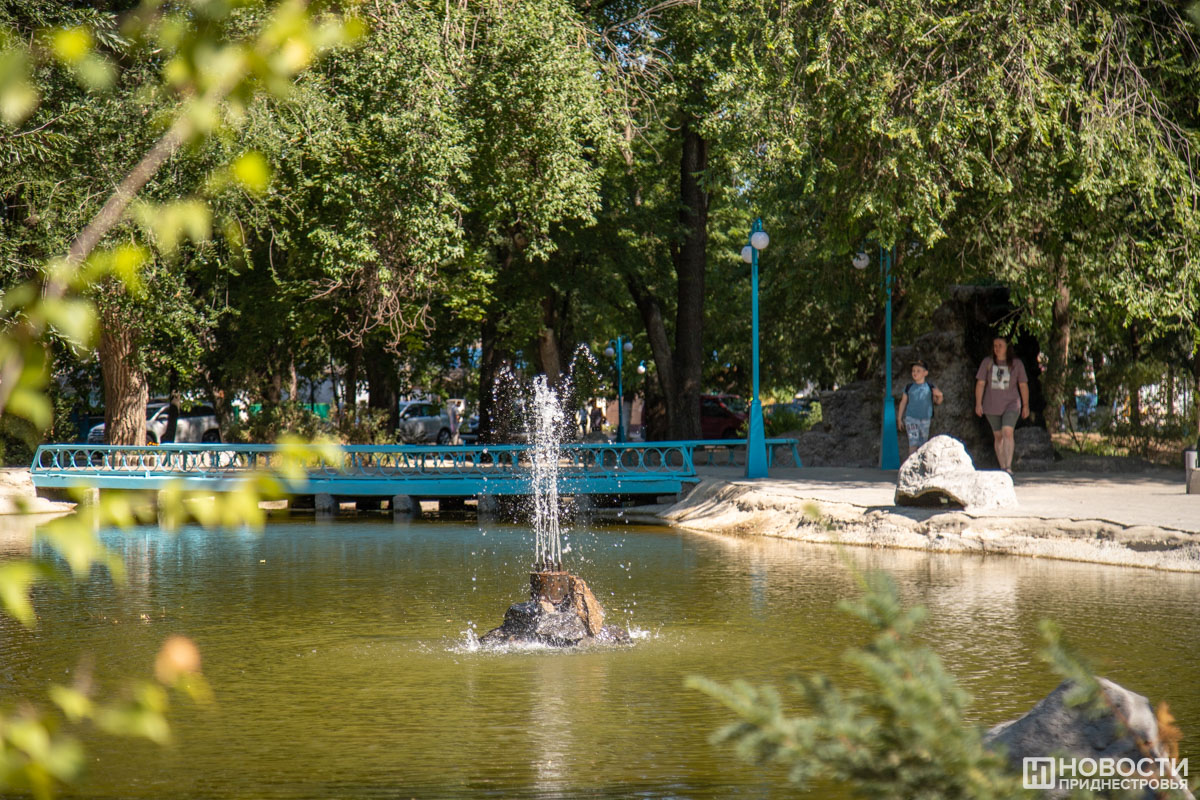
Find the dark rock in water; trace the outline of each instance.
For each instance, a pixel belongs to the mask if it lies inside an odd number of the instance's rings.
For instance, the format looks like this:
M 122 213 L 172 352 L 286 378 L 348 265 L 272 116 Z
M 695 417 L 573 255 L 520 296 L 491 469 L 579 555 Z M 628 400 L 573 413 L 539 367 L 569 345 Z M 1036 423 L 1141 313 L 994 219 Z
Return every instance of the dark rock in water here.
M 586 625 L 582 619 L 571 610 L 559 611 L 555 609 L 546 613 L 544 609 L 539 617 L 536 625 L 535 634 L 538 639 L 557 646 L 574 645 L 589 635 Z
M 1142 770 L 1134 777 L 1148 777 L 1145 772 L 1152 772 L 1153 779 L 1177 780 L 1167 761 L 1176 757 L 1170 737 L 1162 737 L 1157 716 L 1146 698 L 1106 679 L 1099 678 L 1104 709 L 1100 714 L 1090 714 L 1084 708 L 1068 706 L 1065 698 L 1073 684 L 1064 682 L 1019 719 L 1000 724 L 986 734 L 985 743 L 990 747 L 1004 752 L 1014 770 L 1023 771 L 1023 759 L 1054 758 L 1056 763 L 1063 758 L 1074 764 L 1088 758 L 1094 761 L 1083 767 L 1086 773 L 1100 768 L 1096 760 L 1109 760 L 1113 764 L 1125 760 Z M 1070 777 L 1087 778 L 1095 775 L 1071 775 L 1054 774 L 1056 787 L 1045 792 L 1047 798 L 1063 798 L 1071 793 L 1059 781 Z M 1184 789 L 1159 795 L 1149 789 L 1127 795 L 1152 800 L 1161 795 L 1195 800 L 1190 790 Z M 1101 791 L 1098 796 L 1107 797 L 1109 793 Z
M 628 631 L 617 626 L 607 625 L 602 628 L 596 636 L 597 641 L 608 642 L 618 644 L 632 644 L 632 638 Z
M 618 627 L 604 624 L 604 611 L 586 583 L 575 575 L 569 575 L 569 592 L 558 605 L 544 598 L 536 598 L 512 605 L 507 611 L 502 625 L 484 634 L 480 639 L 481 644 L 490 645 L 518 642 L 534 642 L 560 647 L 594 644 L 628 644 L 632 641 L 627 631 Z

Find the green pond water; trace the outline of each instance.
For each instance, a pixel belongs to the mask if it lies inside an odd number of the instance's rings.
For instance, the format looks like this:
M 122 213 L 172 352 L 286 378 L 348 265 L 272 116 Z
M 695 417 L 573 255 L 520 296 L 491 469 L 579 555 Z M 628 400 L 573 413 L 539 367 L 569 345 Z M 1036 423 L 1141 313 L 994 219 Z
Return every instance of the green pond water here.
M 112 689 L 120 676 L 147 675 L 163 638 L 181 632 L 198 642 L 217 701 L 210 709 L 175 704 L 172 747 L 103 738 L 88 740 L 90 774 L 66 796 L 126 798 L 554 798 L 559 797 L 766 798 L 795 796 L 778 768 L 748 766 L 707 737 L 730 717 L 706 697 L 682 687 L 687 674 L 780 683 L 796 672 L 821 671 L 855 682 L 838 655 L 866 633 L 834 607 L 858 592 L 853 570 L 883 568 L 895 574 L 907 601 L 929 607 L 925 638 L 974 696 L 973 717 L 989 725 L 1021 714 L 1058 683 L 1036 657 L 1038 619 L 1054 617 L 1102 673 L 1155 700 L 1169 699 L 1185 732 L 1183 756 L 1200 757 L 1200 669 L 1200 576 L 1041 560 L 828 547 L 761 538 L 732 538 L 644 528 L 605 527 L 569 533 L 567 563 L 591 583 L 613 622 L 632 628 L 638 639 L 631 648 L 572 652 L 530 648 L 496 652 L 472 648 L 469 633 L 497 626 L 509 604 L 526 598 L 532 534 L 524 527 L 444 522 L 274 522 L 260 535 L 185 530 L 174 537 L 151 528 L 103 536 L 128 564 L 128 585 L 116 590 L 102 573 L 74 588 L 38 590 L 39 626 L 34 633 L 0 622 L 0 691 L 6 697 L 42 695 L 49 682 L 69 682 L 82 659 L 90 660 L 101 686 Z M 21 552 L 21 537 L 8 537 L 7 550 Z

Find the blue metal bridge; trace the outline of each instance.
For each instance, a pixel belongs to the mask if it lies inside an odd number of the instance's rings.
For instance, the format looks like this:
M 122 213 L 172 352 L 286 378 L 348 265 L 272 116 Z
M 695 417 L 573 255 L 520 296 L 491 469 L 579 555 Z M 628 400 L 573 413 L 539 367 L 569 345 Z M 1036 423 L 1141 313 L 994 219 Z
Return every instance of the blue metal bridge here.
M 532 448 L 528 445 L 433 446 L 397 445 L 393 446 L 345 446 L 338 448 L 336 460 L 321 448 L 300 446 L 304 478 L 287 481 L 288 494 L 352 497 L 384 497 L 453 498 L 524 495 L 530 494 Z M 239 481 L 252 473 L 278 470 L 285 451 L 274 445 L 176 444 L 137 447 L 49 443 L 38 448 L 31 469 L 32 482 L 38 489 L 94 488 L 102 490 L 161 490 L 173 485 L 192 491 L 222 492 L 232 490 Z M 671 495 L 698 481 L 697 465 L 734 465 L 745 452 L 745 440 L 609 444 L 569 443 L 561 447 L 558 489 L 562 495 Z M 791 455 L 793 465 L 800 465 L 795 439 L 767 439 L 769 461 L 779 449 Z M 298 448 L 290 447 L 287 452 L 294 456 Z

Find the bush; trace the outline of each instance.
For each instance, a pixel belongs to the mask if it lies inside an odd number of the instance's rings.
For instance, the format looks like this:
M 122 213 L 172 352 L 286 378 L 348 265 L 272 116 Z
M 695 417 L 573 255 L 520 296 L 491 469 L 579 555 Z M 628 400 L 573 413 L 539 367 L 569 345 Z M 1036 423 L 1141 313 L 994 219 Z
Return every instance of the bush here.
M 310 440 L 320 437 L 332 437 L 336 431 L 329 421 L 322 419 L 304 404 L 296 402 L 286 402 L 277 406 L 267 407 L 236 421 L 226 433 L 226 440 L 233 443 L 272 443 L 284 435 L 291 435 Z
M 813 402 L 806 411 L 802 411 L 790 404 L 770 407 L 764 421 L 765 430 L 768 437 L 777 437 L 791 433 L 803 433 L 822 421 L 822 410 L 819 402 Z
M 396 444 L 400 439 L 398 431 L 390 428 L 389 423 L 390 413 L 386 410 L 369 408 L 365 405 L 360 404 L 357 409 L 357 413 L 352 415 L 344 413 L 338 416 L 337 429 L 337 437 L 342 444 L 357 445 L 379 445 Z
M 789 717 L 782 695 L 771 686 L 757 687 L 740 680 L 725 686 L 702 677 L 690 677 L 686 684 L 714 697 L 741 717 L 714 734 L 715 741 L 732 743 L 743 757 L 759 762 L 776 761 L 790 766 L 790 779 L 800 785 L 828 779 L 849 789 L 852 796 L 886 800 L 937 798 L 941 800 L 999 800 L 1031 797 L 1002 756 L 984 746 L 984 730 L 968 719 L 969 696 L 946 670 L 937 656 L 914 636 L 926 613 L 922 607 L 903 608 L 894 582 L 885 572 L 867 575 L 865 596 L 856 601 L 839 603 L 841 608 L 869 625 L 875 634 L 867 645 L 849 650 L 842 658 L 866 688 L 845 688 L 823 674 L 794 678 L 793 687 L 810 714 Z M 1043 659 L 1061 676 L 1074 684 L 1067 702 L 1102 713 L 1107 710 L 1093 671 L 1063 644 L 1058 626 L 1042 621 Z M 1094 797 L 1085 791 L 1072 797 Z

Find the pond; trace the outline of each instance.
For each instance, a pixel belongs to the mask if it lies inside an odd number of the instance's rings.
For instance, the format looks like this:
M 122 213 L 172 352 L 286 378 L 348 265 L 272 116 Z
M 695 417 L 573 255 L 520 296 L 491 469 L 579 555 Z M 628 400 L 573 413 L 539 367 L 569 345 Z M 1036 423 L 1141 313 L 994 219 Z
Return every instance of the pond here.
M 730 717 L 705 696 L 682 687 L 687 674 L 780 683 L 796 672 L 821 671 L 855 681 L 839 659 L 843 649 L 863 641 L 865 632 L 834 606 L 858 592 L 854 571 L 882 568 L 895 574 L 907 601 L 929 607 L 924 637 L 974 696 L 974 719 L 989 725 L 1022 713 L 1058 683 L 1037 657 L 1037 620 L 1051 616 L 1107 676 L 1152 698 L 1169 700 L 1186 734 L 1182 755 L 1195 758 L 1200 706 L 1195 655 L 1200 649 L 1200 576 L 1041 560 L 831 547 L 762 538 L 732 538 L 649 528 L 603 527 L 568 534 L 566 562 L 591 584 L 613 620 L 634 630 L 634 647 L 576 652 L 530 648 L 496 652 L 472 647 L 472 636 L 498 624 L 509 604 L 526 598 L 531 545 L 528 528 L 455 522 L 305 521 L 271 524 L 259 535 L 148 529 L 103 534 L 128 565 L 129 583 L 116 590 L 104 574 L 67 590 L 39 589 L 39 628 L 31 633 L 0 622 L 0 692 L 41 696 L 48 682 L 68 682 L 83 659 L 90 659 L 100 685 L 112 688 L 121 676 L 149 675 L 156 650 L 168 634 L 183 633 L 198 642 L 217 701 L 210 709 L 175 704 L 172 747 L 101 738 L 87 742 L 92 762 L 86 782 L 66 796 L 129 798 L 532 798 L 587 797 L 705 798 L 794 796 L 780 769 L 749 766 L 707 738 Z

